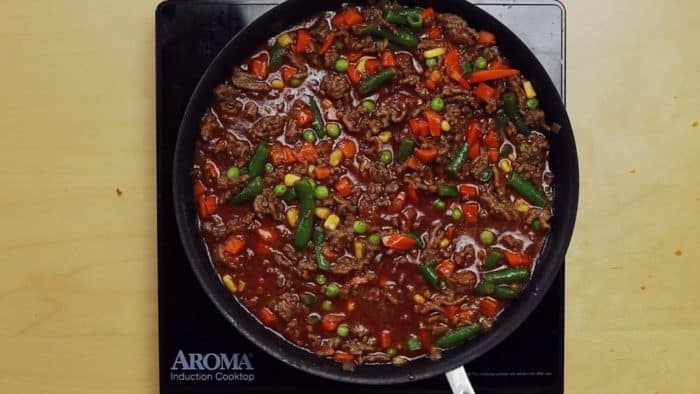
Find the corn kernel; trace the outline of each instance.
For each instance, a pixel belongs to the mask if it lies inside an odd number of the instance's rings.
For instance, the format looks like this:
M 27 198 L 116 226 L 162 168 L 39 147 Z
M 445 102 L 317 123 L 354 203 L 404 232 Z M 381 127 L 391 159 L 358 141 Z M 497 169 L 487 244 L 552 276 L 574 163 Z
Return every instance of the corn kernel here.
M 527 98 L 532 98 L 536 97 L 536 93 L 533 86 L 530 81 L 526 81 L 523 83 L 523 87 Z
M 528 212 L 530 210 L 530 206 L 528 203 L 521 199 L 519 199 L 515 201 L 515 206 L 517 211 L 524 213 Z
M 330 214 L 327 218 L 324 223 L 324 228 L 330 231 L 332 231 L 336 229 L 340 222 L 340 218 L 336 215 L 334 214 Z
M 330 154 L 329 160 L 329 164 L 334 167 L 339 165 L 341 162 L 343 158 L 343 154 L 341 150 L 337 149 Z
M 297 208 L 293 207 L 288 210 L 287 209 L 286 215 L 288 222 L 291 227 L 295 227 L 298 222 L 299 218 L 299 212 Z
M 314 172 L 316 167 L 315 165 L 309 165 L 307 171 L 308 175 L 312 177 L 314 176 Z
M 291 37 L 288 33 L 284 33 L 277 38 L 277 42 L 280 46 L 285 47 L 289 46 L 292 42 L 292 38 Z
M 325 109 L 329 109 L 329 108 L 333 107 L 333 102 L 328 99 L 323 99 L 321 102 L 321 107 Z
M 358 71 L 365 74 L 366 70 L 365 64 L 368 59 L 370 59 L 370 57 L 364 56 L 360 58 L 357 63 L 356 66 L 357 71 Z
M 293 187 L 295 183 L 301 179 L 301 177 L 295 174 L 294 174 L 289 173 L 284 176 L 284 184 L 288 187 Z
M 446 52 L 446 48 L 442 47 L 437 47 L 439 48 L 435 48 L 428 50 L 424 51 L 423 56 L 426 58 L 432 58 L 440 56 L 445 54 Z
M 378 138 L 384 143 L 386 143 L 390 141 L 392 134 L 390 131 L 384 131 L 380 133 L 379 132 Z
M 316 216 L 320 219 L 324 220 L 328 218 L 330 214 L 330 210 L 329 208 L 321 207 L 317 207 L 314 211 L 315 216 Z
M 232 293 L 237 293 L 238 289 L 234 282 L 232 277 L 227 274 L 222 277 L 222 280 L 224 284 Z
M 355 256 L 358 259 L 362 259 L 364 256 L 364 244 L 359 240 L 355 240 L 353 244 L 354 248 Z
M 285 86 L 284 82 L 281 80 L 279 79 L 275 79 L 270 82 L 271 87 L 275 89 L 283 89 Z
M 245 288 L 246 286 L 246 282 L 239 280 L 238 285 L 238 290 L 242 292 Z
M 418 294 L 414 294 L 413 299 L 417 304 L 423 304 L 425 303 L 425 299 L 422 295 Z
M 511 161 L 508 159 L 501 159 L 498 164 L 498 167 L 505 173 L 510 173 L 512 170 Z
M 447 239 L 445 238 L 441 240 L 439 245 L 441 249 L 442 248 L 446 248 L 449 244 L 451 242 Z
M 451 128 L 451 126 L 447 120 L 442 120 L 441 123 L 441 129 L 446 132 L 450 130 Z

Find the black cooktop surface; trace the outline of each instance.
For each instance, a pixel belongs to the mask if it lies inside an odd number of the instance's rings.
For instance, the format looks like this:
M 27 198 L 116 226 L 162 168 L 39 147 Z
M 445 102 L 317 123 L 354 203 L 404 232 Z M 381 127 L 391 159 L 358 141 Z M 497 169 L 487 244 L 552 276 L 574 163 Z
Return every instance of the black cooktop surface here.
M 408 384 L 388 386 L 363 386 L 340 383 L 313 376 L 288 366 L 268 355 L 243 337 L 221 316 L 202 290 L 191 269 L 178 236 L 172 201 L 172 161 L 175 143 L 181 119 L 191 93 L 204 70 L 217 53 L 239 29 L 275 4 L 275 0 L 203 1 L 170 0 L 161 4 L 156 11 L 157 150 L 158 252 L 160 393 L 426 393 L 450 393 L 449 386 L 443 376 Z M 564 281 L 562 272 L 541 304 L 517 331 L 487 354 L 465 366 L 477 393 L 563 393 L 563 347 Z M 531 0 L 526 2 L 510 1 L 484 1 L 476 3 L 508 25 L 528 43 L 550 74 L 560 92 L 564 92 L 564 8 L 554 0 Z

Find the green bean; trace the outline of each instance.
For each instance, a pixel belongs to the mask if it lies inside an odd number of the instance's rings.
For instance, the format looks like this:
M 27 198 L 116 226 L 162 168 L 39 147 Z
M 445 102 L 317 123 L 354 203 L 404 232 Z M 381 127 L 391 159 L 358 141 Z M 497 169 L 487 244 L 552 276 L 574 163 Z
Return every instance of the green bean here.
M 295 187 L 288 187 L 286 191 L 282 198 L 286 203 L 290 203 L 295 200 L 297 199 L 296 192 L 294 188 Z
M 354 33 L 361 36 L 364 35 L 371 35 L 375 37 L 388 39 L 387 40 L 392 43 L 407 48 L 413 48 L 417 46 L 418 42 L 418 38 L 410 32 L 400 29 L 395 33 L 374 23 L 362 26 L 357 26 L 353 29 Z
M 317 265 L 320 270 L 326 271 L 330 269 L 330 263 L 325 257 L 322 253 L 322 249 L 324 241 L 324 229 L 320 226 L 316 226 L 313 232 L 313 236 L 314 248 L 316 260 Z
M 398 150 L 396 154 L 396 160 L 404 160 L 408 158 L 412 153 L 414 149 L 415 145 L 415 141 L 409 138 L 405 138 L 401 140 Z
M 492 283 L 488 282 L 484 282 L 475 287 L 474 291 L 479 295 L 483 296 L 487 296 L 492 295 L 495 289 L 495 285 Z
M 457 147 L 451 157 L 446 167 L 447 171 L 456 176 L 462 168 L 467 158 L 468 151 L 469 145 L 465 142 L 461 142 Z
M 326 133 L 324 121 L 319 107 L 315 99 L 311 98 L 310 101 L 310 105 L 313 116 L 312 127 L 318 139 L 324 138 Z
M 496 251 L 490 251 L 492 252 L 488 252 L 485 258 L 483 265 L 484 268 L 488 269 L 492 269 L 502 265 L 503 260 L 505 256 L 501 253 Z
M 531 98 L 526 101 L 526 106 L 530 109 L 534 110 L 538 108 L 539 106 L 539 102 L 537 98 Z
M 518 283 L 522 282 L 527 281 L 530 275 L 529 269 L 524 267 L 518 267 L 516 268 L 510 268 L 484 273 L 483 276 L 484 280 L 492 283 L 497 285 L 500 284 L 505 284 Z
M 394 78 L 396 74 L 396 70 L 393 68 L 386 68 L 368 77 L 363 81 L 361 83 L 358 89 L 361 94 L 366 94 L 371 92 L 377 89 L 382 85 L 388 82 Z
M 229 202 L 234 205 L 239 205 L 251 201 L 258 195 L 262 192 L 263 186 L 262 178 L 259 175 L 250 181 L 247 185 L 236 194 L 230 197 Z
M 447 348 L 456 345 L 465 341 L 473 337 L 481 331 L 481 326 L 478 324 L 473 324 L 459 328 L 451 330 L 436 340 L 436 345 L 442 348 Z
M 423 240 L 417 233 L 413 232 L 409 232 L 408 235 L 413 238 L 416 242 L 416 247 L 422 250 L 423 249 L 425 248 L 425 243 Z
M 270 151 L 266 144 L 262 143 L 257 146 L 255 151 L 252 156 L 248 166 L 248 173 L 250 178 L 254 178 L 262 174 Z
M 411 14 L 422 14 L 423 10 L 423 8 L 417 7 L 409 8 L 411 7 L 406 7 L 395 11 L 397 12 L 397 13 L 404 16 L 407 16 Z
M 518 173 L 512 173 L 510 177 L 505 183 L 522 195 L 527 201 L 536 206 L 543 207 L 547 205 L 547 199 L 545 195 L 530 182 L 525 179 Z
M 440 182 L 437 186 L 437 194 L 442 197 L 458 197 L 459 193 L 456 187 L 449 185 L 441 183 Z
M 306 181 L 298 181 L 294 186 L 295 191 L 299 201 L 299 221 L 295 230 L 294 247 L 298 250 L 303 249 L 307 244 L 311 238 L 313 227 L 313 213 L 315 206 L 315 200 L 313 194 L 313 187 Z
M 511 92 L 508 92 L 503 94 L 504 111 L 516 127 L 518 131 L 526 135 L 529 135 L 531 131 L 521 116 L 518 107 L 517 98 L 515 94 Z
M 387 11 L 384 19 L 389 23 L 400 24 L 404 25 L 407 24 L 407 20 L 406 16 L 401 14 L 397 11 L 393 10 L 388 10 L 390 11 Z
M 496 130 L 500 133 L 505 133 L 505 131 L 509 122 L 509 118 L 505 111 L 501 109 L 499 109 L 496 113 L 495 120 L 496 126 Z
M 426 264 L 421 266 L 418 269 L 421 274 L 426 282 L 433 287 L 437 289 L 443 289 L 446 285 L 439 279 L 437 271 L 435 265 L 431 263 Z
M 270 51 L 270 59 L 269 61 L 271 70 L 275 70 L 281 66 L 284 62 L 284 56 L 286 51 L 285 47 L 282 46 L 276 43 Z
M 470 62 L 466 60 L 462 62 L 462 71 L 465 76 L 472 74 L 473 70 L 473 68 Z
M 423 19 L 421 14 L 419 13 L 414 13 L 412 14 L 408 14 L 406 17 L 407 22 L 409 27 L 412 31 L 420 31 L 421 28 L 422 30 L 423 24 Z
M 506 285 L 502 285 L 495 288 L 493 293 L 493 297 L 500 300 L 512 300 L 518 297 L 518 293 L 513 290 L 513 289 Z

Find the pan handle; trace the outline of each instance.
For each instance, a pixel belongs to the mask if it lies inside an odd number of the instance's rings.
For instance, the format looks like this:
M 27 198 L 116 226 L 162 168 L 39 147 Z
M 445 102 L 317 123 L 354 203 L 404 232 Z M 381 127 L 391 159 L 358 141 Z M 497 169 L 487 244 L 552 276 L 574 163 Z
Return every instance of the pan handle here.
M 446 371 L 445 375 L 451 388 L 453 394 L 476 394 L 468 378 L 466 371 L 463 366 L 447 372 Z

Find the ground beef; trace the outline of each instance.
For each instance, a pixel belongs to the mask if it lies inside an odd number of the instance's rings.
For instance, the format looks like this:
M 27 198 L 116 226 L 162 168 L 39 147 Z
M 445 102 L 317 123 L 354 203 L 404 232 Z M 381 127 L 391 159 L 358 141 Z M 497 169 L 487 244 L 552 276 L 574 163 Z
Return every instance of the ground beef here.
M 203 141 L 209 141 L 215 137 L 216 135 L 220 133 L 223 127 L 216 117 L 214 113 L 207 111 L 203 116 L 200 122 L 200 135 Z
M 234 86 L 241 89 L 254 92 L 268 92 L 272 89 L 266 82 L 261 80 L 256 76 L 244 71 L 237 66 L 234 70 L 231 80 L 233 85 Z
M 215 88 L 214 93 L 216 99 L 220 101 L 230 101 L 234 100 L 239 97 L 242 92 L 238 89 L 228 84 L 220 84 Z
M 470 28 L 465 20 L 459 16 L 447 13 L 441 13 L 436 16 L 438 20 L 444 27 L 444 33 L 448 39 L 456 43 L 471 46 L 475 44 L 478 37 L 478 35 L 476 31 Z
M 331 264 L 331 271 L 335 274 L 343 275 L 360 269 L 364 266 L 362 260 L 354 258 L 344 256 L 339 258 L 337 262 Z
M 327 69 L 334 69 L 335 64 L 337 60 L 338 60 L 340 56 L 337 49 L 336 50 L 335 46 L 331 46 L 323 55 L 322 59 L 323 63 L 323 66 Z
M 373 160 L 366 159 L 361 162 L 359 167 L 360 173 L 363 177 L 370 181 L 380 183 L 386 183 L 392 180 L 393 175 L 390 169 L 385 165 L 377 161 Z
M 502 202 L 488 190 L 480 194 L 479 198 L 485 209 L 497 217 L 499 217 L 508 221 L 517 221 L 519 218 L 519 213 L 511 202 Z
M 505 246 L 507 248 L 514 251 L 521 251 L 523 247 L 523 241 L 509 234 L 507 234 L 500 237 L 499 242 Z
M 274 306 L 274 310 L 276 314 L 286 321 L 289 321 L 300 311 L 301 307 L 300 300 L 298 295 L 293 293 L 283 293 L 277 300 Z
M 284 208 L 278 197 L 276 197 L 270 188 L 265 188 L 253 201 L 253 208 L 257 216 L 261 221 L 265 215 L 271 215 L 276 221 L 284 221 L 284 216 L 283 212 Z
M 369 128 L 370 116 L 368 110 L 362 106 L 360 106 L 348 110 L 342 114 L 342 120 L 343 124 L 349 132 L 354 133 L 358 133 Z
M 550 212 L 546 210 L 539 208 L 531 208 L 526 216 L 525 221 L 526 223 L 531 224 L 535 219 L 539 219 L 540 223 L 541 223 L 542 229 L 547 230 L 551 228 L 549 222 L 552 216 Z
M 484 152 L 470 161 L 469 166 L 469 172 L 474 179 L 479 179 L 480 174 L 488 168 L 489 168 L 488 158 L 487 153 Z
M 333 99 L 339 99 L 344 97 L 348 93 L 350 89 L 350 85 L 348 80 L 346 76 L 335 72 L 328 72 L 323 78 L 321 82 L 321 91 L 324 95 Z
M 410 54 L 406 53 L 400 53 L 395 56 L 397 68 L 399 73 L 402 77 L 406 77 L 412 75 L 417 75 L 419 71 L 415 70 L 413 58 Z
M 249 133 L 256 138 L 269 140 L 283 133 L 286 117 L 283 115 L 273 115 L 264 117 L 254 124 Z

